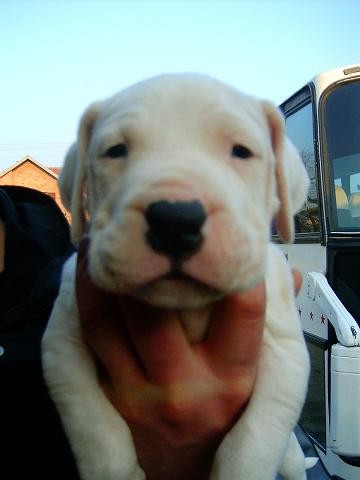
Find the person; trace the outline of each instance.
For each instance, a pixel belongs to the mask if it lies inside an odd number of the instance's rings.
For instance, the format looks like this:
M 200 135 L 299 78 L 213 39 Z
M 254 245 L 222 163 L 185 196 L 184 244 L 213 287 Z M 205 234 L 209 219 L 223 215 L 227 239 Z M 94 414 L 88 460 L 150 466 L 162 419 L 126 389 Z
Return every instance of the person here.
M 78 480 L 75 463 L 55 408 L 49 397 L 42 375 L 40 348 L 41 338 L 58 291 L 62 266 L 65 260 L 73 251 L 67 222 L 56 204 L 48 195 L 24 187 L 2 186 L 0 190 L 0 263 L 1 267 L 0 280 L 0 460 L 0 477 L 4 480 L 18 480 L 33 477 L 42 480 L 49 479 L 60 480 Z
M 148 480 L 179 479 L 200 480 L 208 478 L 215 452 L 222 438 L 231 427 L 249 400 L 255 381 L 265 315 L 266 291 L 263 281 L 246 293 L 234 295 L 218 302 L 214 311 L 208 336 L 202 342 L 192 345 L 187 342 L 176 312 L 162 311 L 131 298 L 111 295 L 99 289 L 92 283 L 87 270 L 88 240 L 84 239 L 79 248 L 77 276 L 77 290 L 80 318 L 85 339 L 92 350 L 99 366 L 99 383 L 114 406 L 130 425 L 139 460 Z M 1 479 L 21 479 L 33 475 L 38 479 L 58 479 L 79 480 L 76 465 L 56 410 L 48 394 L 41 372 L 40 342 L 59 284 L 61 265 L 72 252 L 68 229 L 55 204 L 41 193 L 15 187 L 1 187 L 0 192 L 0 216 L 5 227 L 4 269 L 0 276 L 1 293 L 0 310 L 0 340 L 3 350 L 0 361 L 1 401 L 0 417 L 1 433 L 0 439 Z M 300 276 L 294 273 L 295 286 L 299 288 Z

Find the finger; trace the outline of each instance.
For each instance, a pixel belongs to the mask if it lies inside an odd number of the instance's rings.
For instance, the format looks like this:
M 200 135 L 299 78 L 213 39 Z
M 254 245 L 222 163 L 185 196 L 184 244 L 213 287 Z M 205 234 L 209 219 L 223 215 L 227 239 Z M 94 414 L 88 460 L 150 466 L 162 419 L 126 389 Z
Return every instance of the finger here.
M 120 299 L 121 308 L 129 335 L 140 358 L 144 369 L 151 380 L 159 383 L 172 383 L 180 380 L 188 375 L 192 368 L 193 364 L 194 354 L 181 325 L 179 315 L 175 310 L 165 310 L 147 305 L 132 298 L 128 297 Z
M 90 242 L 86 241 L 82 242 L 79 249 L 76 278 L 78 307 L 81 326 L 85 340 L 103 365 L 104 365 L 110 376 L 119 381 L 122 379 L 125 381 L 131 377 L 135 380 L 142 378 L 142 372 L 136 356 L 133 351 L 125 330 L 116 297 L 100 289 L 91 281 L 87 267 L 87 250 Z
M 292 272 L 294 283 L 295 294 L 298 295 L 302 285 L 302 275 L 300 271 L 296 269 L 295 270 L 293 267 Z
M 88 235 L 84 235 L 81 240 L 79 244 L 77 249 L 78 255 L 78 262 L 80 258 L 81 261 L 82 260 L 87 258 L 87 254 L 90 246 L 90 238 Z
M 217 304 L 214 311 L 208 337 L 205 343 L 206 352 L 209 357 L 217 361 L 236 368 L 241 367 L 247 367 L 257 361 L 261 345 L 265 318 L 266 300 L 266 293 L 264 281 L 249 291 L 233 295 L 224 299 Z

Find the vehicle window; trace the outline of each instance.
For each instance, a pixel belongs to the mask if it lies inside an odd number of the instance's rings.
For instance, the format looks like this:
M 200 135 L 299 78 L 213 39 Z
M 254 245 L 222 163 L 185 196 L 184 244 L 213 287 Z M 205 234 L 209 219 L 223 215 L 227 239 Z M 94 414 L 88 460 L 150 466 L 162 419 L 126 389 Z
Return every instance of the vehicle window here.
M 330 190 L 329 212 L 330 226 L 332 231 L 360 230 L 360 99 L 360 82 L 353 82 L 338 86 L 327 95 L 324 102 L 324 119 L 327 159 L 330 172 L 330 180 L 329 184 Z
M 307 170 L 310 180 L 310 186 L 307 198 L 304 207 L 295 217 L 295 229 L 296 233 L 310 233 L 319 232 L 319 204 L 316 174 L 314 146 L 313 131 L 313 124 L 312 107 L 311 103 L 308 103 L 286 118 L 286 132 L 288 136 L 297 148 Z

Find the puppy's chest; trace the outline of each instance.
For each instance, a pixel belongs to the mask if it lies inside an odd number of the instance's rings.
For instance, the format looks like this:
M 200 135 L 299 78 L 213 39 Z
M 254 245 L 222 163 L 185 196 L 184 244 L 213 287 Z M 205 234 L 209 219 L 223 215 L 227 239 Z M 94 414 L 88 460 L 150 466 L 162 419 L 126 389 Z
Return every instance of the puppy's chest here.
M 196 343 L 200 341 L 205 337 L 208 330 L 210 324 L 211 314 L 213 309 L 213 305 L 207 305 L 202 307 L 191 309 L 178 310 L 179 318 L 184 330 L 187 337 L 191 343 Z

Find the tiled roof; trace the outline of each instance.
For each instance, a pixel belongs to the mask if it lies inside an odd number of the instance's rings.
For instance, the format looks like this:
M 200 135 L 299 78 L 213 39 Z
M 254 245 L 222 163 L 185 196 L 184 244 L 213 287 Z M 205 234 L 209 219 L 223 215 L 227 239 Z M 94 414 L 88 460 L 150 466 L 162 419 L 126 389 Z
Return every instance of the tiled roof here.
M 57 175 L 59 175 L 60 171 L 61 171 L 61 167 L 47 167 L 48 169 L 52 171 Z

